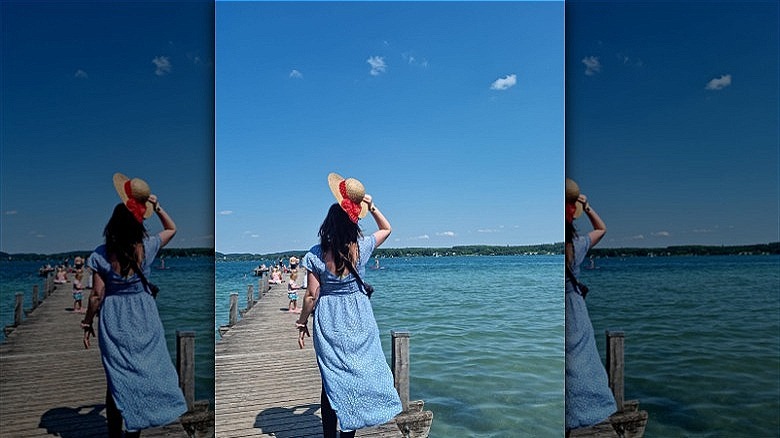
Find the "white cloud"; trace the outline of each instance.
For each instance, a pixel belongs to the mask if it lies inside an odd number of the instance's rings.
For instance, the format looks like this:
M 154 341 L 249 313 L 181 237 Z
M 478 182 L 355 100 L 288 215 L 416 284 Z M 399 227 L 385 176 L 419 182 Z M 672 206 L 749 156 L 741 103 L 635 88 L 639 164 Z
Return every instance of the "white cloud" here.
M 496 229 L 495 229 L 478 229 L 477 232 L 480 233 L 496 233 L 500 231 Z
M 516 84 L 516 74 L 510 74 L 503 78 L 499 78 L 491 84 L 490 89 L 497 90 L 505 90 L 512 87 Z
M 430 239 L 429 235 L 425 234 L 423 235 L 422 235 L 410 238 L 410 240 L 426 240 Z
M 653 236 L 668 237 L 671 235 L 668 231 L 658 231 L 660 232 L 652 233 Z
M 438 236 L 455 237 L 455 233 L 451 231 L 447 231 L 443 232 L 437 233 L 435 234 Z
M 19 212 L 16 210 L 7 210 L 9 211 L 5 211 L 5 215 L 15 215 Z
M 644 235 L 640 234 L 638 235 L 637 235 L 629 237 L 629 240 L 643 240 L 645 238 Z
M 371 56 L 367 61 L 371 67 L 370 74 L 373 76 L 377 76 L 381 74 L 386 72 L 387 66 L 385 62 L 383 57 L 375 56 Z
M 731 74 L 723 75 L 719 78 L 716 78 L 709 81 L 705 87 L 705 89 L 710 90 L 720 90 L 726 87 L 731 85 Z
M 257 234 L 251 234 L 250 237 L 254 238 L 258 238 L 261 237 Z
M 585 74 L 589 76 L 595 75 L 601 71 L 601 65 L 598 57 L 591 56 L 583 58 L 582 62 L 586 67 Z
M 415 65 L 419 66 L 423 68 L 428 68 L 428 62 L 425 58 L 419 59 L 410 52 L 400 54 L 403 60 L 409 65 Z
M 88 78 L 88 74 L 83 70 L 82 69 L 78 69 L 75 73 L 74 76 L 75 78 L 82 79 L 86 79 Z
M 294 69 L 290 72 L 289 77 L 289 78 L 298 79 L 302 79 L 303 77 L 302 73 L 299 71 L 295 69 Z
M 220 215 L 229 215 L 233 214 L 233 211 L 231 210 L 224 210 L 219 212 Z
M 155 74 L 159 76 L 165 75 L 171 72 L 172 66 L 168 57 L 162 56 L 158 56 L 153 59 L 152 62 L 156 67 Z

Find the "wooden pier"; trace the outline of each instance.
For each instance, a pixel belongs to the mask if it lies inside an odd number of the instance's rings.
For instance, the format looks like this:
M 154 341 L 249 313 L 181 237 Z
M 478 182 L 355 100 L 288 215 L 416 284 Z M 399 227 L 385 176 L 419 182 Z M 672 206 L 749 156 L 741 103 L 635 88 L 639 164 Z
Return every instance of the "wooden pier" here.
M 295 324 L 299 314 L 289 313 L 286 283 L 268 286 L 267 275 L 258 280 L 257 294 L 253 294 L 254 285 L 250 286 L 247 295 L 247 307 L 241 311 L 237 310 L 238 292 L 231 295 L 231 326 L 221 328 L 222 338 L 215 346 L 215 366 L 216 384 L 215 393 L 216 435 L 221 438 L 228 438 L 265 436 L 281 438 L 322 437 L 320 406 L 321 380 L 311 339 L 307 339 L 305 349 L 298 348 Z M 356 437 L 426 437 L 432 420 L 432 412 L 423 410 L 422 401 L 409 402 L 408 375 L 408 333 L 398 332 L 394 334 L 394 372 L 397 388 L 405 406 L 405 411 L 389 423 L 377 427 L 358 430 Z M 239 321 L 237 314 L 242 314 L 243 318 Z
M 0 347 L 0 437 L 38 437 L 55 436 L 75 438 L 104 438 L 108 434 L 105 413 L 106 380 L 96 339 L 88 351 L 83 346 L 83 332 L 79 324 L 85 315 L 73 312 L 72 283 L 55 284 L 50 275 L 47 279 L 42 295 L 33 301 L 33 308 L 23 310 L 17 293 L 16 319 L 13 325 L 5 328 L 7 337 Z M 195 409 L 181 418 L 186 426 L 179 422 L 164 427 L 143 430 L 142 437 L 168 437 L 213 436 L 203 424 L 213 420 L 213 416 L 203 410 L 203 404 L 193 403 Z M 181 332 L 177 343 L 185 356 L 179 356 L 180 374 L 186 374 L 192 361 L 190 354 L 194 338 L 190 332 Z M 189 401 L 193 400 L 194 384 L 189 380 L 183 383 L 185 395 Z M 33 286 L 33 297 L 38 296 L 38 286 Z M 83 303 L 87 303 L 88 295 L 85 290 Z M 20 312 L 28 313 L 25 320 Z
M 639 400 L 624 400 L 624 340 L 625 336 L 622 331 L 606 331 L 606 356 L 608 381 L 617 405 L 617 412 L 604 421 L 591 427 L 571 430 L 569 437 L 592 438 L 642 438 L 648 421 L 648 413 L 639 409 Z

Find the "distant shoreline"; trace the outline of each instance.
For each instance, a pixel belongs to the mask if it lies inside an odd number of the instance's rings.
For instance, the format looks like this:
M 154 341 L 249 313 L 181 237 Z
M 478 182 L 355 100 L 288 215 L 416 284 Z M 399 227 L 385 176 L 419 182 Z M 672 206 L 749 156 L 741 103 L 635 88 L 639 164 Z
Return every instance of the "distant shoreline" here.
M 432 248 L 411 247 L 407 248 L 378 248 L 373 255 L 381 258 L 408 257 L 526 255 L 556 255 L 563 254 L 564 242 L 548 244 L 526 245 L 474 245 Z M 780 255 L 780 242 L 762 244 L 721 246 L 709 245 L 683 245 L 647 248 L 635 247 L 609 248 L 594 248 L 588 253 L 594 257 L 639 257 L 701 255 Z M 211 248 L 163 248 L 158 256 L 170 258 L 181 257 L 214 257 L 219 261 L 276 260 L 294 255 L 301 256 L 308 250 L 293 250 L 266 254 L 248 253 L 220 253 Z M 20 253 L 11 254 L 0 251 L 1 260 L 34 261 L 59 261 L 79 255 L 84 256 L 90 254 L 92 250 L 62 252 L 52 254 Z
M 559 243 L 515 246 L 474 245 L 466 246 L 457 246 L 446 248 L 378 248 L 373 255 L 381 258 L 404 257 L 461 256 L 520 255 L 559 255 L 564 253 L 564 242 Z M 652 248 L 594 248 L 589 253 L 595 257 L 622 257 L 704 255 L 780 254 L 780 241 L 766 244 L 722 246 L 687 245 Z M 217 261 L 223 261 L 276 260 L 294 255 L 299 256 L 305 254 L 308 250 L 297 250 L 266 254 L 235 253 L 231 254 L 216 253 Z
M 0 259 L 5 260 L 32 261 L 53 261 L 58 263 L 67 258 L 72 259 L 76 256 L 80 256 L 85 257 L 92 253 L 93 249 L 88 250 L 63 252 L 50 254 L 28 253 L 19 253 L 11 254 L 4 252 L 0 252 Z M 186 257 L 203 256 L 214 257 L 214 249 L 210 248 L 162 248 L 158 254 L 157 258 L 166 257 Z

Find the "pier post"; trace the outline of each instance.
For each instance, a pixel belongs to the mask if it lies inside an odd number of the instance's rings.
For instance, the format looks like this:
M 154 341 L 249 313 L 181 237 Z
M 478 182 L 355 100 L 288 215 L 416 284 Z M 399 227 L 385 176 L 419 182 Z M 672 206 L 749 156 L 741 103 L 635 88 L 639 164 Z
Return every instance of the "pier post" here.
M 33 284 L 32 297 L 32 310 L 36 309 L 39 304 L 39 287 L 36 283 L 34 286 Z
M 410 333 L 407 331 L 391 331 L 392 343 L 392 370 L 394 378 L 394 385 L 398 393 L 401 400 L 403 411 L 408 410 L 410 394 L 409 389 L 409 347 Z
M 618 412 L 622 412 L 624 408 L 624 332 L 620 331 L 606 331 L 606 339 L 607 343 L 606 356 L 609 386 L 612 392 L 616 402 Z
M 14 326 L 18 326 L 22 323 L 23 313 L 23 307 L 24 293 L 16 293 L 15 296 L 14 320 Z
M 46 279 L 44 295 L 44 298 L 48 298 L 50 296 L 54 289 L 54 282 L 53 284 L 54 275 L 51 271 L 47 275 Z
M 251 309 L 253 306 L 255 301 L 254 300 L 254 296 L 253 285 L 249 284 L 251 285 L 248 285 L 247 294 L 247 310 Z
M 176 330 L 176 342 L 177 348 L 176 363 L 179 380 L 179 385 L 184 395 L 189 410 L 192 410 L 195 402 L 194 365 L 194 353 L 195 331 L 182 331 Z
M 233 292 L 230 296 L 229 320 L 229 326 L 232 326 L 236 324 L 238 320 L 238 304 L 237 306 L 238 298 L 238 294 Z

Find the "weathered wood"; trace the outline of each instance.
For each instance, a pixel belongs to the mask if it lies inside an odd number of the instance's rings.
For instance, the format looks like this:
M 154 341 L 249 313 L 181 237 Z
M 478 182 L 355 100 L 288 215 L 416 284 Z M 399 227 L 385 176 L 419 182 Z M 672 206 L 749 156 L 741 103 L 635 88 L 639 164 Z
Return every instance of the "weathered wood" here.
M 253 306 L 255 302 L 254 297 L 253 285 L 249 284 L 247 290 L 247 310 L 251 309 Z
M 624 394 L 624 332 L 620 331 L 606 331 L 606 354 L 608 381 L 617 405 L 618 412 L 623 412 Z
M 409 407 L 409 365 L 409 343 L 410 333 L 407 331 L 391 331 L 392 345 L 392 363 L 391 367 L 394 378 L 394 384 L 395 388 L 398 393 L 401 400 L 403 410 L 407 411 Z
M 307 438 L 322 437 L 320 406 L 321 380 L 311 339 L 306 337 L 306 346 L 301 350 L 297 344 L 297 331 L 294 324 L 299 315 L 288 311 L 286 285 L 274 285 L 264 290 L 263 282 L 267 281 L 267 274 L 259 283 L 259 301 L 238 322 L 227 330 L 215 347 L 215 428 L 217 437 L 270 437 Z M 394 421 L 377 427 L 358 430 L 356 437 L 402 437 L 401 433 Z
M 37 284 L 33 285 L 32 294 L 32 310 L 34 310 L 38 307 L 39 303 L 39 287 Z
M 44 293 L 45 298 L 49 297 L 53 292 L 55 288 L 56 284 L 54 282 L 54 276 L 53 272 L 49 272 L 47 275 L 46 281 L 45 294 Z
M 195 374 L 194 365 L 195 331 L 182 331 L 176 330 L 176 337 L 177 352 L 176 357 L 176 364 L 179 380 L 179 385 L 183 393 L 187 403 L 188 409 L 192 410 L 195 402 L 195 391 L 194 378 Z
M 72 307 L 72 283 L 53 284 L 53 292 L 0 345 L 0 432 L 0 437 L 39 437 L 54 436 L 88 438 L 104 438 L 107 434 L 105 415 L 106 382 L 97 340 L 88 351 L 82 346 L 83 333 L 78 322 L 83 319 L 83 314 L 65 310 Z M 144 430 L 142 434 L 145 438 L 153 437 L 188 437 L 180 422 L 163 427 Z
M 238 320 L 238 307 L 237 303 L 238 299 L 238 294 L 233 292 L 230 296 L 229 319 L 229 326 L 232 326 L 236 324 Z
M 15 296 L 14 319 L 14 327 L 18 326 L 22 323 L 23 319 L 23 309 L 24 293 L 16 293 Z

